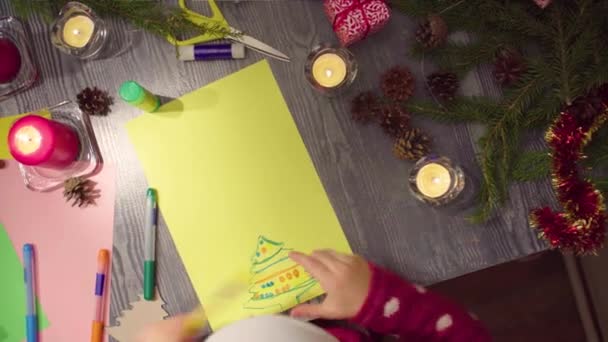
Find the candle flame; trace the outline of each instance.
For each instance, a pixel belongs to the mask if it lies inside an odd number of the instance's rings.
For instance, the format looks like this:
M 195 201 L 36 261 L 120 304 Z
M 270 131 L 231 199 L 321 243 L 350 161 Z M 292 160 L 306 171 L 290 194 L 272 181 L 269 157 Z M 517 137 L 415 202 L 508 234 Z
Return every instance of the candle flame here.
M 78 29 L 74 29 L 73 32 L 74 35 L 79 35 L 80 34 L 80 30 Z
M 433 177 L 431 181 L 433 182 L 431 183 L 438 184 L 441 182 L 441 179 L 438 177 Z
M 325 73 L 326 77 L 330 78 L 333 74 L 333 71 L 330 69 L 325 69 Z
M 28 125 L 20 128 L 15 134 L 16 145 L 19 150 L 24 154 L 30 154 L 38 150 L 42 143 L 42 134 L 37 129 L 32 126 Z

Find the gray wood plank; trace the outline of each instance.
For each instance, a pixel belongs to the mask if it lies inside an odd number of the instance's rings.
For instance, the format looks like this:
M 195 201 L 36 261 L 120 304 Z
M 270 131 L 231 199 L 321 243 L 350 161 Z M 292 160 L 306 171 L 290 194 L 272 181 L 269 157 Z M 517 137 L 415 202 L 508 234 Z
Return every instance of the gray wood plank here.
M 412 163 L 396 160 L 391 153 L 391 141 L 377 127 L 357 125 L 350 120 L 350 99 L 359 91 L 377 87 L 380 74 L 390 65 L 409 65 L 418 80 L 416 96 L 426 96 L 420 61 L 408 58 L 408 47 L 413 39 L 414 23 L 404 15 L 393 11 L 393 18 L 385 29 L 351 48 L 361 68 L 358 79 L 347 93 L 335 98 L 321 97 L 307 85 L 303 72 L 306 56 L 313 45 L 323 41 L 337 42 L 319 1 L 292 0 L 283 2 L 251 1 L 224 1 L 219 4 L 230 23 L 291 56 L 291 64 L 270 60 L 270 64 L 344 230 L 354 250 L 373 261 L 390 268 L 415 282 L 428 284 L 458 276 L 547 249 L 528 226 L 527 213 L 530 208 L 554 201 L 549 182 L 518 184 L 510 187 L 510 200 L 493 220 L 483 225 L 470 225 L 465 218 L 470 209 L 459 211 L 431 208 L 418 202 L 409 192 L 407 179 Z M 132 45 L 123 55 L 107 60 L 80 61 L 61 54 L 49 42 L 47 25 L 40 20 L 30 20 L 30 25 L 42 74 L 36 87 L 0 103 L 0 116 L 41 108 L 68 99 L 74 100 L 78 91 L 87 86 L 98 86 L 115 94 L 120 83 L 128 79 L 134 79 L 163 96 L 178 97 L 260 60 L 262 56 L 251 51 L 245 60 L 183 63 L 176 60 L 174 48 L 160 38 L 135 30 L 123 23 L 111 21 L 111 26 L 117 30 L 132 30 Z M 125 123 L 141 113 L 117 99 L 110 116 L 92 118 L 105 161 L 116 165 L 118 190 L 116 200 L 111 317 L 113 321 L 141 293 L 143 245 L 142 233 L 146 179 L 124 128 Z M 165 224 L 161 221 L 158 246 L 159 286 L 171 315 L 196 307 L 198 301 Z M 416 117 L 415 123 L 429 131 L 435 142 L 435 152 L 448 156 L 462 165 L 472 183 L 478 182 L 480 175 L 475 159 L 475 140 L 484 128 L 474 125 L 442 125 Z M 463 82 L 464 94 L 499 95 L 487 69 L 482 68 Z M 7 2 L 0 2 L 1 14 L 12 13 Z M 542 142 L 535 139 L 531 145 L 538 148 Z M 426 64 L 427 74 L 433 67 Z M 201 1 L 194 5 L 202 9 Z

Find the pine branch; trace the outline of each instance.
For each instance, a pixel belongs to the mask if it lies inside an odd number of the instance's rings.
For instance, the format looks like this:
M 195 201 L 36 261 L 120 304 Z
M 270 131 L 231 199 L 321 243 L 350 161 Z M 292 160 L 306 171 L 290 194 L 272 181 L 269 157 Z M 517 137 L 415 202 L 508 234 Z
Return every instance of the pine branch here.
M 588 158 L 584 159 L 585 165 L 591 168 L 595 168 L 604 166 L 608 165 L 608 144 L 606 144 L 608 137 L 608 126 L 604 126 L 594 134 L 592 139 L 589 143 L 585 148 L 584 153 Z
M 546 128 L 559 113 L 560 108 L 593 87 L 608 82 L 608 43 L 604 39 L 608 34 L 608 2 L 595 0 L 553 1 L 550 8 L 541 10 L 530 1 L 468 0 L 440 14 L 448 24 L 450 31 L 463 30 L 478 38 L 469 43 L 450 43 L 432 50 L 425 50 L 416 45 L 412 50 L 412 55 L 427 58 L 441 68 L 456 72 L 462 75 L 479 65 L 493 60 L 497 51 L 504 47 L 521 47 L 531 43 L 537 47 L 535 57 L 527 59 L 527 69 L 516 84 L 506 89 L 503 99 L 497 103 L 489 99 L 457 99 L 451 103 L 438 105 L 431 102 L 413 102 L 406 105 L 410 111 L 444 122 L 482 122 L 488 126 L 486 133 L 479 142 L 480 150 L 478 157 L 482 175 L 478 212 L 470 219 L 476 222 L 485 221 L 507 198 L 509 182 L 514 179 L 519 181 L 537 179 L 549 174 L 550 158 L 546 152 L 519 153 L 519 140 L 524 128 Z M 393 3 L 417 7 L 413 12 L 419 17 L 424 17 L 430 13 L 436 13 L 442 5 L 440 0 L 393 0 Z M 608 164 L 608 148 L 600 144 L 587 147 L 586 152 L 595 163 Z M 454 1 L 445 1 L 444 6 L 451 5 Z
M 597 179 L 593 180 L 594 183 L 596 188 L 603 194 L 604 198 L 608 200 L 608 179 Z
M 478 0 L 473 2 L 476 8 L 476 12 L 483 15 L 481 19 L 484 23 L 483 28 L 491 31 L 499 30 L 517 33 L 520 37 L 524 38 L 539 40 L 537 39 L 545 40 L 551 37 L 545 25 L 536 18 L 536 16 L 531 15 L 531 12 L 539 10 L 531 3 L 511 1 L 487 0 Z
M 523 126 L 533 129 L 536 128 L 541 128 L 545 129 L 552 123 L 559 113 L 562 104 L 552 96 L 544 93 L 537 101 L 530 105 L 525 114 L 524 122 Z
M 586 87 L 587 91 L 604 83 L 608 83 L 608 44 L 603 44 L 599 43 L 599 46 L 596 47 L 595 53 L 591 61 L 587 63 L 585 70 L 581 71 L 582 82 Z
M 523 112 L 535 101 L 541 96 L 549 83 L 546 78 L 535 66 L 537 62 L 528 62 L 529 66 L 527 71 L 522 75 L 520 80 L 516 84 L 506 92 L 504 101 L 503 101 L 506 111 L 515 112 Z
M 480 64 L 492 62 L 500 49 L 506 46 L 506 43 L 492 38 L 484 38 L 468 44 L 450 42 L 440 47 L 433 49 L 427 49 L 419 44 L 414 44 L 410 52 L 411 55 L 420 58 L 427 57 L 431 59 L 440 69 L 449 70 L 463 76 L 468 72 Z
M 476 122 L 487 123 L 497 120 L 500 116 L 500 106 L 488 99 L 480 97 L 457 97 L 453 102 L 444 105 L 435 103 L 433 100 L 411 100 L 403 105 L 409 111 L 432 119 L 438 121 L 446 123 L 453 123 Z
M 553 54 L 552 59 L 556 73 L 559 77 L 554 88 L 556 93 L 563 103 L 569 104 L 573 101 L 571 85 L 571 71 L 568 65 L 568 58 L 569 40 L 564 13 L 563 7 L 559 6 L 553 6 L 551 9 L 551 15 L 554 24 L 552 28 L 554 36 L 553 43 Z
M 121 18 L 138 27 L 164 38 L 168 36 L 180 37 L 204 34 L 210 34 L 220 38 L 234 35 L 230 30 L 217 25 L 199 25 L 188 20 L 185 11 L 176 7 L 167 7 L 161 3 L 144 0 L 81 0 L 81 2 L 90 7 L 100 16 L 105 17 Z M 46 16 L 53 13 L 67 2 L 66 0 L 51 0 L 47 1 L 27 0 L 11 0 L 14 8 L 24 16 L 39 14 Z
M 531 151 L 522 153 L 515 161 L 512 173 L 513 180 L 518 181 L 536 181 L 550 176 L 551 170 L 551 159 L 549 151 Z
M 39 15 L 49 22 L 53 19 L 54 15 L 57 13 L 58 9 L 62 7 L 67 1 L 59 0 L 36 1 L 34 0 L 10 0 L 17 15 L 24 18 L 35 15 Z
M 426 17 L 430 13 L 438 13 L 441 9 L 441 7 L 436 0 L 417 1 L 391 0 L 390 3 L 402 12 L 410 16 L 421 18 Z
M 520 124 L 521 113 L 513 111 L 503 112 L 499 120 L 490 126 L 484 136 L 479 142 L 481 148 L 480 157 L 480 164 L 482 172 L 482 191 L 480 194 L 481 203 L 476 211 L 469 219 L 473 222 L 484 222 L 489 218 L 494 210 L 504 203 L 507 197 L 508 191 L 509 178 L 515 154 L 519 146 Z

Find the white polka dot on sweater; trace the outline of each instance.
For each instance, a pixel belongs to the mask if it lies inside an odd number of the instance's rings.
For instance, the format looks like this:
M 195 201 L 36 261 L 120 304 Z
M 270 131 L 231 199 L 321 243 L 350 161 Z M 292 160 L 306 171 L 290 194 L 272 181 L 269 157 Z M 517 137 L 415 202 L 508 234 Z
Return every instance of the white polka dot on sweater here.
M 414 286 L 417 292 L 421 294 L 423 294 L 427 292 L 427 289 L 419 285 L 415 284 L 414 285 Z
M 435 327 L 437 332 L 440 332 L 445 330 L 452 326 L 453 322 L 451 315 L 447 314 L 445 314 L 439 318 L 436 323 L 436 327 Z
M 385 303 L 384 308 L 384 317 L 389 318 L 396 313 L 399 309 L 400 304 L 399 300 L 395 297 L 393 297 Z

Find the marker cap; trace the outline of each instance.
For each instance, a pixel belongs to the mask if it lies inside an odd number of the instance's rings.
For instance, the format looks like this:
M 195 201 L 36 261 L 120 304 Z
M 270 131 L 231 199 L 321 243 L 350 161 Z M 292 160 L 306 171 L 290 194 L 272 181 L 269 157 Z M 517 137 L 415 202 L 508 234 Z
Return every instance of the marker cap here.
M 33 245 L 28 243 L 23 245 L 23 251 L 24 253 L 28 253 L 33 252 Z
M 241 59 L 245 58 L 245 45 L 240 43 L 235 43 L 231 45 L 232 57 L 236 59 Z
M 102 265 L 108 265 L 109 261 L 109 251 L 105 249 L 101 249 L 98 253 L 98 263 Z
M 157 200 L 156 195 L 156 190 L 152 188 L 148 188 L 147 190 L 147 194 L 146 194 L 148 198 L 153 199 L 155 201 Z

